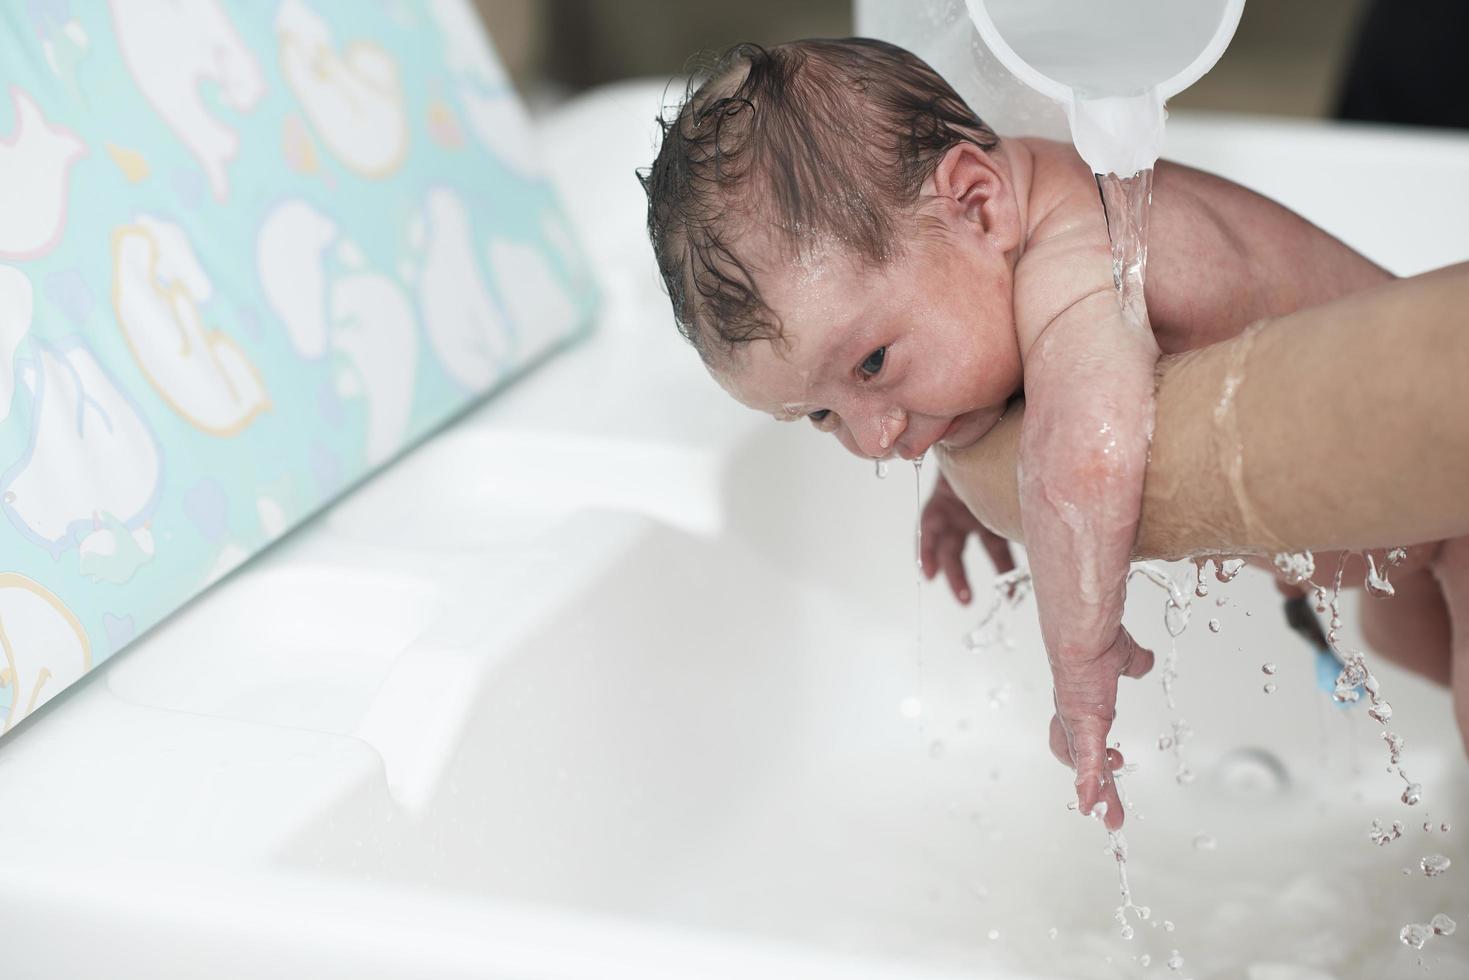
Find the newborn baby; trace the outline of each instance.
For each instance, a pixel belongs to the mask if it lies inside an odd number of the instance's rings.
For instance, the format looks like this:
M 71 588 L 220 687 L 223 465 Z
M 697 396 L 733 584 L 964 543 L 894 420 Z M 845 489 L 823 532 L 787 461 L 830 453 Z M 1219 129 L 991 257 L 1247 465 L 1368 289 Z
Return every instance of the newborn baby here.
M 1151 431 L 1153 372 L 1158 354 L 1198 347 L 1232 335 L 1248 323 L 1380 281 L 1387 274 L 1284 208 L 1226 181 L 1166 163 L 1156 172 L 1146 316 L 1124 316 L 1114 289 L 1109 238 L 1094 176 L 1069 145 L 1034 139 L 999 140 L 940 76 L 914 55 L 882 41 L 849 39 L 732 48 L 664 126 L 663 146 L 642 181 L 649 197 L 649 231 L 678 324 L 716 380 L 739 402 L 783 421 L 806 419 L 863 458 L 917 458 L 937 444 L 956 451 L 980 439 L 1022 391 L 1028 404 L 1021 437 L 1021 509 L 1044 641 L 1053 670 L 1057 718 L 1074 766 L 1082 812 L 1104 799 L 1108 827 L 1120 827 L 1123 813 L 1110 775 L 1121 759 L 1106 749 L 1119 676 L 1146 673 L 1153 660 L 1121 627 L 1120 620 Z M 954 501 L 941 484 L 931 509 Z

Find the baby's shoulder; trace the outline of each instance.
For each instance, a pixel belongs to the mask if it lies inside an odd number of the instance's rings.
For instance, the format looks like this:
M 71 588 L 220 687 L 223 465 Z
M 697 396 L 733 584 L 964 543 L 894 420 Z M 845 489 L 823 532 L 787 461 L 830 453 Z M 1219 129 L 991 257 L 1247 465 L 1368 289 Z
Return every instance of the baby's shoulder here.
M 1014 273 L 1014 303 L 1017 331 L 1023 344 L 1035 336 L 1060 312 L 1094 292 L 1112 290 L 1111 250 L 1094 176 L 1069 145 L 1043 140 L 1025 140 L 1034 160 L 1029 198 L 1025 206 L 1027 228 Z

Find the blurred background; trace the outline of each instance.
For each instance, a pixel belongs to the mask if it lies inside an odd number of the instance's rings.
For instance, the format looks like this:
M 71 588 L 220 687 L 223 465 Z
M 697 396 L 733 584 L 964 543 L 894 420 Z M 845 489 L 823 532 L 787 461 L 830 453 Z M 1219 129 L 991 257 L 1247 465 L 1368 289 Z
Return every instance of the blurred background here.
M 1469 125 L 1469 99 L 1463 99 L 1469 66 L 1469 4 L 1462 0 L 1248 0 L 1234 40 L 1214 70 L 1169 104 L 1174 107 L 1301 117 L 1335 117 L 1441 125 Z M 847 36 L 853 32 L 851 0 L 738 0 L 718 3 L 681 0 L 475 0 L 516 80 L 532 107 L 548 105 L 590 87 L 629 77 L 670 77 L 684 73 L 693 55 L 743 40 L 770 43 L 810 36 Z M 1416 83 L 1435 91 L 1443 105 L 1429 105 L 1413 91 Z

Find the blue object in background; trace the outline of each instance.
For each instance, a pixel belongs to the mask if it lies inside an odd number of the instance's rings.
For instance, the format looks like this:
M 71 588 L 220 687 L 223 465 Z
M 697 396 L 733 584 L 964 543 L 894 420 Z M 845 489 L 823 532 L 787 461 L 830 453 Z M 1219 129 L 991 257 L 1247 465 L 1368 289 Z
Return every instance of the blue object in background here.
M 116 0 L 0 6 L 0 534 L 0 732 L 367 474 L 585 329 L 595 302 L 585 267 L 538 162 L 528 119 L 467 0 L 387 0 L 381 3 Z

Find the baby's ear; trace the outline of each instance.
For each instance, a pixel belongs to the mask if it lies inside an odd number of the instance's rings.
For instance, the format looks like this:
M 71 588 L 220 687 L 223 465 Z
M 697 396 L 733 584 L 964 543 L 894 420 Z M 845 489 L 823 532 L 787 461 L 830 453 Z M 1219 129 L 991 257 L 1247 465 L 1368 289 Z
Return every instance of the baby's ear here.
M 1002 252 L 1007 252 L 1019 245 L 1022 232 L 1019 226 L 1019 215 L 1012 186 L 1006 169 L 989 153 L 972 143 L 961 142 L 947 150 L 937 166 L 931 179 L 934 195 L 955 201 L 963 220 L 976 223 L 995 247 Z

